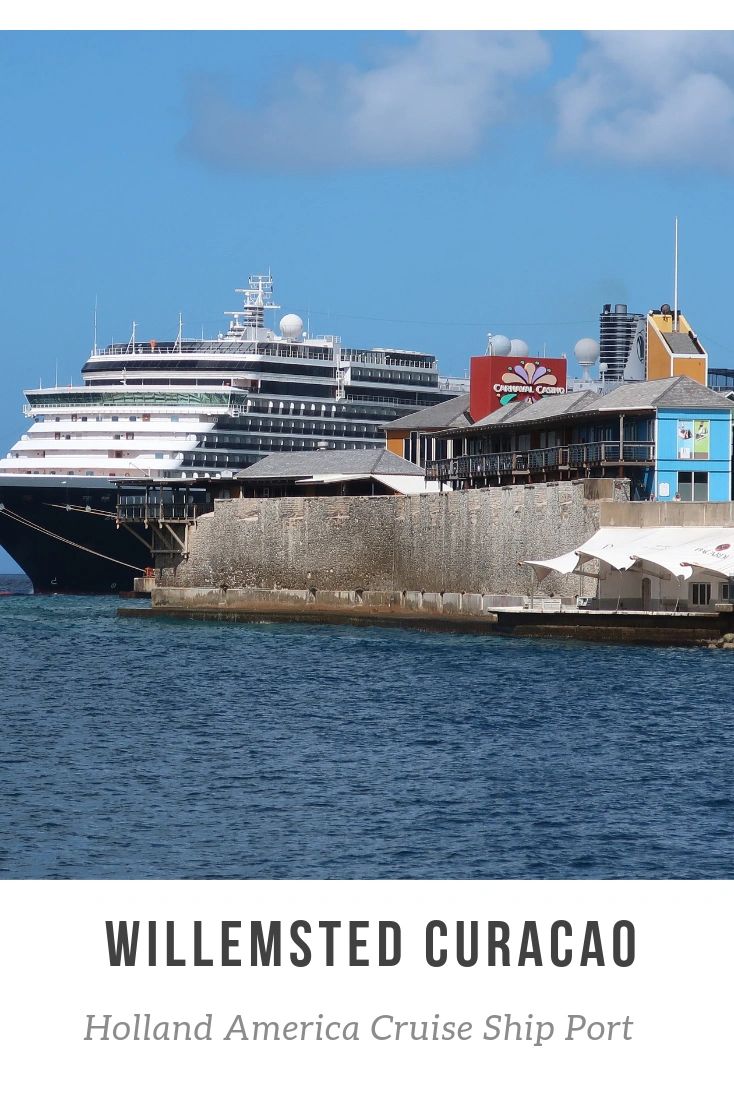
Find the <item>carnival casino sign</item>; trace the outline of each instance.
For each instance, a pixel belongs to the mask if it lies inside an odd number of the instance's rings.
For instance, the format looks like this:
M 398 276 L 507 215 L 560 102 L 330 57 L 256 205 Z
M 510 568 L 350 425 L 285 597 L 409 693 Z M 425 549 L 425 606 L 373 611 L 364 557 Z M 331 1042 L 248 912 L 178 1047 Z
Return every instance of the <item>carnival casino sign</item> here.
M 526 357 L 487 355 L 472 357 L 470 380 L 470 414 L 475 422 L 503 406 L 516 401 L 534 402 L 542 397 L 566 393 L 567 363 L 565 358 Z

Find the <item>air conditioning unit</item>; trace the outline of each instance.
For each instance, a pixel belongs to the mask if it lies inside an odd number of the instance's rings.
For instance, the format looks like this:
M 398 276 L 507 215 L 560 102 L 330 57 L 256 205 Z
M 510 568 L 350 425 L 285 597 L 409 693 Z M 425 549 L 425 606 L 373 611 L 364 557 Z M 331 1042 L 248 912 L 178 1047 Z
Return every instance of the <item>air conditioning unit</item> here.
M 586 608 L 590 605 L 592 598 L 587 596 L 577 596 L 576 601 L 576 605 L 577 609 L 581 609 Z

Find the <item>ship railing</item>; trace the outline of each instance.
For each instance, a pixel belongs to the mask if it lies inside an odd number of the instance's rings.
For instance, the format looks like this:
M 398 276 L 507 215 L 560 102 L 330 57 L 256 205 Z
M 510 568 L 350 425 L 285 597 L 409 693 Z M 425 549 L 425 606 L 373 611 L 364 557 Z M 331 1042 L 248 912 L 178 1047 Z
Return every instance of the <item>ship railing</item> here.
M 31 415 L 50 409 L 57 411 L 60 406 L 113 407 L 159 405 L 186 407 L 220 407 L 229 405 L 231 394 L 230 388 L 225 386 L 218 390 L 204 390 L 200 388 L 185 390 L 172 388 L 167 392 L 164 388 L 126 387 L 94 387 L 90 386 L 69 390 L 34 394 L 33 399 L 22 408 Z
M 350 393 L 345 397 L 345 402 L 355 404 L 400 405 L 411 406 L 414 408 L 421 407 L 425 405 L 434 405 L 439 403 L 429 400 L 425 401 L 416 401 L 410 398 L 406 398 L 395 396 L 384 396 L 368 394 L 354 393 Z
M 325 361 L 333 358 L 333 348 L 318 348 L 286 343 L 279 345 L 265 342 L 225 340 L 200 341 L 196 340 L 171 343 L 139 342 L 132 344 L 116 344 L 93 352 L 90 359 L 129 356 L 170 356 L 175 357 L 206 354 L 229 355 L 253 355 Z M 324 340 L 335 340 L 327 336 Z
M 341 348 L 341 359 L 342 363 L 387 367 L 394 367 L 404 369 L 412 369 L 424 371 L 436 371 L 436 363 L 434 359 L 418 360 L 391 355 L 381 352 L 360 351 L 355 349 Z

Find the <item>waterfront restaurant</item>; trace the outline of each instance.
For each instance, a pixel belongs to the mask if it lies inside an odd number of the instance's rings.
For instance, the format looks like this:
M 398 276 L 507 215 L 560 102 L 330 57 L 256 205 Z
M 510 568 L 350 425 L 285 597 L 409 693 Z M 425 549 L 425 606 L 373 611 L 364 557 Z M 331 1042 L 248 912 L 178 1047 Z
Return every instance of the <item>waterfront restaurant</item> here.
M 673 514 L 680 511 L 680 523 L 667 523 L 663 526 L 620 526 L 602 527 L 580 546 L 552 559 L 525 560 L 540 581 L 553 574 L 589 576 L 597 586 L 596 596 L 577 601 L 577 606 L 592 610 L 682 612 L 731 611 L 734 597 L 734 530 L 731 507 L 719 504 L 712 509 L 702 505 L 666 506 Z M 707 512 L 725 526 L 703 526 Z M 660 508 L 653 505 L 642 509 Z
M 606 393 L 579 391 L 543 397 L 531 403 L 515 400 L 494 411 L 473 425 L 449 429 L 439 435 L 453 442 L 455 457 L 428 462 L 425 476 L 451 488 L 469 488 L 600 477 L 628 478 L 631 500 L 731 501 L 732 497 L 732 401 L 684 375 L 652 381 L 623 384 Z

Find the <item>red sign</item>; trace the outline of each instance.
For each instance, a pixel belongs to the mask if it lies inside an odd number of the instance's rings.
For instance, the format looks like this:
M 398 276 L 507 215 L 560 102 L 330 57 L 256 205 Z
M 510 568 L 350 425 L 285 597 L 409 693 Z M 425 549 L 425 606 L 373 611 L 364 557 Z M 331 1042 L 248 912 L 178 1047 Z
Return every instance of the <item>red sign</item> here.
M 567 364 L 566 358 L 543 358 L 508 356 L 486 356 L 471 357 L 470 390 L 470 413 L 475 423 L 502 406 L 517 401 L 535 402 L 544 396 L 565 393 Z

